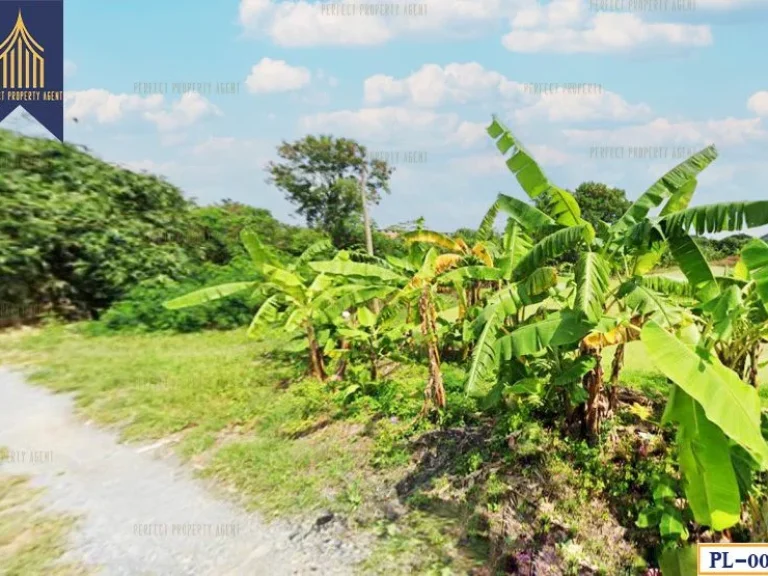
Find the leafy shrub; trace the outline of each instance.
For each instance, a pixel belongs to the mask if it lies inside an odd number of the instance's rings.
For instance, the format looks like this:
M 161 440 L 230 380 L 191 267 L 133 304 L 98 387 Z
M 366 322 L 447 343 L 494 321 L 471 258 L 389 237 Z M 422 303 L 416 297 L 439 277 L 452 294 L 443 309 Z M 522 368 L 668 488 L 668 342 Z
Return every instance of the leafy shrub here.
M 137 283 L 161 274 L 177 278 L 187 270 L 188 258 L 178 242 L 162 240 L 182 236 L 187 227 L 186 217 L 190 204 L 177 188 L 157 177 L 132 172 L 98 160 L 74 146 L 44 139 L 24 137 L 0 130 L 0 267 L 0 302 L 19 307 L 44 306 L 66 317 L 95 316 Z
M 253 316 L 253 310 L 261 303 L 248 292 L 225 299 L 218 300 L 199 307 L 173 311 L 164 308 L 163 303 L 170 299 L 198 289 L 218 284 L 243 281 L 256 275 L 249 260 L 245 258 L 237 258 L 224 267 L 211 264 L 202 265 L 192 277 L 180 282 L 164 276 L 144 281 L 130 291 L 125 298 L 119 301 L 103 315 L 99 321 L 91 324 L 87 330 L 94 334 L 125 331 L 139 331 L 143 332 L 160 331 L 192 332 L 207 329 L 231 329 L 249 324 Z
M 229 200 L 225 200 L 213 205 L 195 208 L 191 214 L 192 225 L 200 233 L 188 236 L 185 247 L 202 261 L 208 261 L 218 264 L 224 264 L 235 258 L 246 254 L 240 239 L 240 232 L 247 227 L 257 230 L 261 238 L 278 252 L 288 256 L 298 256 L 311 245 L 326 237 L 318 231 L 280 223 L 267 209 L 257 208 Z

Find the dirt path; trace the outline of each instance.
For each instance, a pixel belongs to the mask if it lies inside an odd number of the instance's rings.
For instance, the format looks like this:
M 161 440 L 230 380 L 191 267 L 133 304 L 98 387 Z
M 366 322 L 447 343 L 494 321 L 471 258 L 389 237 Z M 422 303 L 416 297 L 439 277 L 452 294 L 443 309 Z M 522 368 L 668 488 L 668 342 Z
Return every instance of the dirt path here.
M 27 384 L 19 374 L 0 368 L 0 445 L 9 449 L 8 459 L 0 465 L 0 472 L 31 475 L 33 485 L 46 487 L 45 502 L 49 508 L 83 516 L 66 559 L 102 566 L 104 575 L 231 575 L 352 574 L 352 563 L 362 558 L 364 552 L 339 538 L 341 527 L 332 521 L 321 527 L 313 525 L 268 524 L 228 503 L 218 499 L 171 457 L 158 455 L 160 447 L 152 444 L 143 446 L 119 444 L 114 434 L 91 426 L 74 416 L 71 398 Z

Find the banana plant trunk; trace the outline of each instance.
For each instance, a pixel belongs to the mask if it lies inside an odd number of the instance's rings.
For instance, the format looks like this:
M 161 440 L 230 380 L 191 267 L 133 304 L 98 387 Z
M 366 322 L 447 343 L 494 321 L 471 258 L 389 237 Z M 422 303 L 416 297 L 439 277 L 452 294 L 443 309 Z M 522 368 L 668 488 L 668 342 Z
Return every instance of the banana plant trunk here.
M 582 342 L 581 349 L 581 354 L 592 356 L 596 361 L 595 367 L 583 377 L 583 384 L 588 396 L 585 407 L 583 427 L 586 435 L 592 442 L 599 437 L 603 413 L 603 383 L 604 375 L 601 362 L 601 350 L 598 348 L 591 348 L 587 346 Z
M 761 355 L 762 347 L 760 343 L 756 343 L 750 350 L 750 367 L 748 377 L 749 384 L 756 388 L 758 387 L 758 383 L 759 359 Z
M 437 337 L 436 320 L 436 312 L 431 297 L 430 286 L 426 285 L 423 289 L 419 301 L 419 306 L 421 317 L 421 330 L 427 342 L 429 365 L 429 377 L 425 392 L 425 403 L 422 412 L 426 412 L 430 405 L 440 408 L 444 408 L 446 403 L 444 388 L 440 365 L 440 360 Z
M 323 354 L 316 337 L 314 329 L 310 321 L 306 323 L 306 328 L 310 354 L 310 364 L 312 375 L 324 382 L 327 378 L 325 370 Z
M 378 371 L 377 366 L 378 356 L 377 351 L 375 345 L 371 345 L 369 350 L 370 372 L 370 377 L 371 381 L 376 381 L 378 377 Z
M 346 374 L 347 364 L 347 358 L 344 354 L 339 360 L 336 370 L 335 374 L 334 379 L 340 381 L 344 379 Z M 345 340 L 341 340 L 340 345 L 340 349 L 343 351 L 348 351 L 352 348 L 349 342 Z
M 617 346 L 614 358 L 612 363 L 612 367 L 610 380 L 609 403 L 609 411 L 612 413 L 618 408 L 618 390 L 620 374 L 624 364 L 625 352 L 625 344 L 622 343 Z

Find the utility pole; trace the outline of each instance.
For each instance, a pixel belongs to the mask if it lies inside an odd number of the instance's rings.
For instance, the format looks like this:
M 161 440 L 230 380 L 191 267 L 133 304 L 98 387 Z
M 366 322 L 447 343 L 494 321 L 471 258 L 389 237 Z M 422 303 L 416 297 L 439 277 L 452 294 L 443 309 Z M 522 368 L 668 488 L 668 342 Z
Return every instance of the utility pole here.
M 360 179 L 361 196 L 363 212 L 364 225 L 367 251 L 370 256 L 374 256 L 373 242 L 367 203 L 367 196 L 366 192 L 367 186 L 367 164 L 364 162 Z
M 370 256 L 374 256 L 374 252 L 371 227 L 367 203 L 367 159 L 364 158 L 360 180 L 361 196 L 366 243 L 367 252 Z M 380 303 L 378 299 L 374 299 L 372 305 L 374 313 L 378 315 L 380 311 Z

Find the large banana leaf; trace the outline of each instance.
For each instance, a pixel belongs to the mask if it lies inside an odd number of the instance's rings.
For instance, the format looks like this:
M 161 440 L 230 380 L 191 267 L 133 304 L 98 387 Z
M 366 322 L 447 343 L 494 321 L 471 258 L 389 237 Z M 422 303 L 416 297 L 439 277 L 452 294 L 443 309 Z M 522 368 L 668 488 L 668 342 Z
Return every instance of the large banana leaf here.
M 217 300 L 254 287 L 258 283 L 254 282 L 238 282 L 234 283 L 223 284 L 218 286 L 205 288 L 168 301 L 163 304 L 166 309 L 173 310 L 194 306 Z
M 574 308 L 583 313 L 590 322 L 596 323 L 603 314 L 603 308 L 609 285 L 609 270 L 607 264 L 600 255 L 594 252 L 581 252 L 575 268 L 576 288 L 576 296 Z
M 487 299 L 486 306 L 475 321 L 481 326 L 486 322 L 494 305 L 499 304 L 503 307 L 505 313 L 505 317 L 516 313 L 518 309 L 522 306 L 522 301 L 519 294 L 518 286 L 515 284 L 511 284 L 492 294 Z
M 645 276 L 639 276 L 634 280 L 639 284 L 656 292 L 667 295 L 682 296 L 693 297 L 693 289 L 689 282 L 658 275 L 647 275 Z
M 590 232 L 586 226 L 574 226 L 561 229 L 547 236 L 537 243 L 534 246 L 518 264 L 513 271 L 516 278 L 523 278 L 541 266 L 548 260 L 554 258 L 575 247 L 581 242 L 590 240 Z
M 707 262 L 699 248 L 690 236 L 684 234 L 670 238 L 668 242 L 673 256 L 693 288 L 696 295 L 702 302 L 706 302 L 719 295 L 719 287 Z
M 677 441 L 680 467 L 684 477 L 684 485 L 685 493 L 696 521 L 719 531 L 729 528 L 740 520 L 741 505 L 738 481 L 731 461 L 729 440 L 721 429 L 707 419 L 701 406 L 680 388 L 676 386 L 672 389 L 664 420 L 679 422 Z
M 513 197 L 500 193 L 494 203 L 484 217 L 478 230 L 478 235 L 483 238 L 487 238 L 491 231 L 496 218 L 500 211 L 504 212 L 524 230 L 530 233 L 544 229 L 556 225 L 555 220 L 535 207 Z
M 662 209 L 659 215 L 663 217 L 687 208 L 691 201 L 697 187 L 697 180 L 693 178 L 676 191 L 675 191 Z
M 484 264 L 489 267 L 493 267 L 494 263 L 492 255 L 488 244 L 483 242 L 479 242 L 471 249 L 471 253 L 479 260 Z
M 565 226 L 576 226 L 585 225 L 585 221 L 581 217 L 581 210 L 575 198 L 568 192 L 557 187 L 553 186 L 548 190 L 548 211 L 558 224 Z
M 411 286 L 419 286 L 424 282 L 430 282 L 435 276 L 441 272 L 439 264 L 440 262 L 440 256 L 435 248 L 430 248 L 427 252 L 418 271 L 411 280 Z
M 279 295 L 273 295 L 264 301 L 252 320 L 247 331 L 247 337 L 253 337 L 257 334 L 259 329 L 273 323 L 277 320 L 278 314 L 277 302 Z
M 663 576 L 696 576 L 698 571 L 697 566 L 697 548 L 689 545 L 682 548 L 671 548 L 664 550 L 660 557 L 659 562 L 661 570 Z
M 636 277 L 621 284 L 616 294 L 622 301 L 627 309 L 635 315 L 644 316 L 650 316 L 651 319 L 661 323 L 666 326 L 674 326 L 680 321 L 680 309 L 667 300 L 665 296 L 642 284 Z
M 303 287 L 305 282 L 295 273 L 289 270 L 267 264 L 265 264 L 262 269 L 271 282 L 288 289 L 293 288 Z
M 280 265 L 277 257 L 263 244 L 255 231 L 249 228 L 245 228 L 240 232 L 240 237 L 242 242 L 249 254 L 254 264 L 260 269 L 263 264 Z
M 518 263 L 531 249 L 533 245 L 532 241 L 522 228 L 516 221 L 509 218 L 503 240 L 503 255 L 497 261 L 497 265 L 503 272 L 503 277 L 508 280 L 511 279 L 512 272 L 514 268 Z
M 614 234 L 622 232 L 639 223 L 646 218 L 651 210 L 657 207 L 665 200 L 682 189 L 712 162 L 717 158 L 717 151 L 714 146 L 710 146 L 695 154 L 666 173 L 638 198 L 621 218 L 611 226 L 611 233 Z
M 433 271 L 430 273 L 433 275 L 438 275 L 456 266 L 462 261 L 463 257 L 461 254 L 441 254 L 436 257 Z
M 487 394 L 487 385 L 491 379 L 497 364 L 495 344 L 498 330 L 506 317 L 505 308 L 499 304 L 494 304 L 487 308 L 485 324 L 478 338 L 473 351 L 471 364 L 466 378 L 465 387 L 467 394 L 475 397 Z
M 717 297 L 711 300 L 703 306 L 703 310 L 713 319 L 712 334 L 716 340 L 727 342 L 732 336 L 735 324 L 743 317 L 746 312 L 742 302 L 741 291 L 737 285 L 732 285 L 727 288 Z
M 503 270 L 484 266 L 464 266 L 444 273 L 439 277 L 440 283 L 451 283 L 460 280 L 469 280 L 490 281 L 503 279 L 504 275 Z
M 325 314 L 332 320 L 336 319 L 346 310 L 353 308 L 377 298 L 384 298 L 394 292 L 398 288 L 387 286 L 348 285 L 329 289 L 315 299 L 313 305 L 316 310 Z
M 558 281 L 557 270 L 555 267 L 544 267 L 536 270 L 532 273 L 523 281 L 519 284 L 520 288 L 519 292 L 523 300 L 542 295 L 550 289 L 556 286 Z
M 491 124 L 487 129 L 488 134 L 496 141 L 496 145 L 500 152 L 504 155 L 511 151 L 511 154 L 506 161 L 506 165 L 513 174 L 524 191 L 531 198 L 535 198 L 550 189 L 551 185 L 542 170 L 523 146 L 499 120 L 494 116 Z
M 509 334 L 497 340 L 497 349 L 504 360 L 522 356 L 536 354 L 551 346 L 562 346 L 572 344 L 580 340 L 589 333 L 593 325 L 585 321 L 581 315 L 568 311 L 555 313 L 540 321 L 519 327 Z
M 419 242 L 435 245 L 448 251 L 456 253 L 460 253 L 464 250 L 455 240 L 444 234 L 438 232 L 425 230 L 418 230 L 401 235 L 403 240 L 410 243 Z
M 655 242 L 645 252 L 638 255 L 635 260 L 632 274 L 635 276 L 642 276 L 648 273 L 656 267 L 662 258 L 669 246 L 664 242 Z M 695 178 L 687 182 L 681 189 L 677 190 L 667 202 L 661 211 L 659 216 L 665 216 L 687 208 L 695 192 L 697 185 Z
M 292 271 L 319 255 L 333 250 L 333 243 L 329 240 L 321 240 L 314 243 L 307 248 L 290 267 Z
M 742 250 L 742 260 L 755 284 L 757 292 L 768 312 L 768 244 L 761 239 L 756 239 L 749 242 Z
M 667 248 L 666 242 L 654 242 L 643 252 L 636 255 L 632 271 L 632 276 L 644 276 L 653 270 L 661 260 Z
M 739 202 L 704 205 L 679 211 L 659 219 L 659 225 L 667 236 L 687 234 L 692 228 L 698 235 L 728 231 L 739 231 L 745 228 L 754 228 L 768 224 L 768 201 L 755 201 L 751 202 Z
M 768 465 L 768 446 L 762 436 L 760 425 L 760 400 L 756 389 L 746 384 L 732 371 L 721 364 L 718 359 L 703 351 L 695 352 L 674 336 L 668 333 L 655 322 L 649 321 L 643 328 L 641 339 L 649 356 L 657 368 L 667 377 L 701 405 L 707 418 L 716 425 L 733 441 L 749 452 L 764 470 Z
M 356 278 L 364 278 L 373 279 L 381 281 L 406 281 L 405 277 L 389 269 L 374 265 L 346 260 L 332 260 L 328 261 L 309 262 L 309 267 L 318 272 L 333 275 Z

